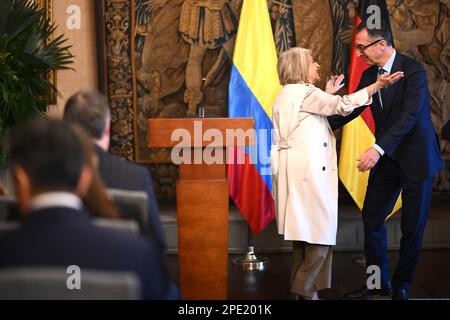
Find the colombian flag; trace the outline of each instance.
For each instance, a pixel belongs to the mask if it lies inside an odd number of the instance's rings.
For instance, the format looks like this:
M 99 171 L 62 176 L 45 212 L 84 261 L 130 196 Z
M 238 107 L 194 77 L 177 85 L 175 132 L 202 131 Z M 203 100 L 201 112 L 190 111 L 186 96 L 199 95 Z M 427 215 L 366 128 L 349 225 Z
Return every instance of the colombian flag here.
M 230 195 L 245 218 L 253 232 L 258 233 L 268 226 L 275 217 L 274 202 L 271 193 L 272 188 L 270 164 L 269 162 L 272 137 L 271 131 L 273 127 L 271 120 L 272 112 L 272 105 L 276 96 L 281 88 L 277 73 L 277 57 L 266 0 L 244 0 L 242 7 L 233 57 L 233 62 L 229 86 L 229 117 L 254 117 L 255 129 L 255 146 L 245 148 L 245 163 L 241 164 L 235 162 L 228 165 L 227 172 L 230 185 Z
M 339 163 L 339 177 L 346 188 L 359 208 L 362 209 L 368 183 L 369 171 L 363 172 L 358 172 L 356 160 L 362 153 L 375 143 L 375 124 L 370 108 L 366 108 L 359 117 L 345 125 L 343 129 Z M 362 58 L 357 56 L 355 45 L 355 38 L 353 38 L 353 43 L 350 61 L 349 80 L 348 93 L 355 92 L 360 79 L 364 70 L 369 67 Z M 361 0 L 359 6 L 355 24 L 355 29 L 362 20 L 375 12 L 370 9 L 370 6 L 375 5 L 380 9 L 381 18 L 389 25 L 389 17 L 385 0 Z M 393 210 L 395 213 L 401 206 L 400 197 Z

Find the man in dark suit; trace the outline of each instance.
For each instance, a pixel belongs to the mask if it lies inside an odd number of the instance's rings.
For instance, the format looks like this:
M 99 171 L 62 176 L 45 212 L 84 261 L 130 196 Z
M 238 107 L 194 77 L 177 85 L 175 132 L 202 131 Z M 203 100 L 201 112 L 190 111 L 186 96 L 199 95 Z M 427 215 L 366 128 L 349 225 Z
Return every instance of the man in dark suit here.
M 78 124 L 83 127 L 93 140 L 98 158 L 98 169 L 101 177 L 106 186 L 110 188 L 139 191 L 146 191 L 149 203 L 148 224 L 145 231 L 149 238 L 155 242 L 163 253 L 166 249 L 166 242 L 164 233 L 162 227 L 158 207 L 153 189 L 152 181 L 148 171 L 143 167 L 126 161 L 108 152 L 110 140 L 110 109 L 106 97 L 99 93 L 94 91 L 79 91 L 70 97 L 66 103 L 64 111 L 64 119 Z
M 92 173 L 86 163 L 86 157 L 81 140 L 72 127 L 63 122 L 36 120 L 15 129 L 11 134 L 9 153 L 15 184 L 16 193 L 20 210 L 24 216 L 23 225 L 20 229 L 0 234 L 0 268 L 31 266 L 65 266 L 76 265 L 83 269 L 135 272 L 141 282 L 143 299 L 170 299 L 177 298 L 177 291 L 168 281 L 160 253 L 152 244 L 147 241 L 114 231 L 94 226 L 88 214 L 82 210 L 81 197 L 86 193 L 90 184 Z
M 381 268 L 381 288 L 371 290 L 365 285 L 360 289 L 346 294 L 347 299 L 364 299 L 379 295 L 390 296 L 394 299 L 407 299 L 414 272 L 417 264 L 431 199 L 432 178 L 443 166 L 434 129 L 430 118 L 429 97 L 425 70 L 419 62 L 401 54 L 392 47 L 392 38 L 384 22 L 379 29 L 370 28 L 366 21 L 362 21 L 357 30 L 355 41 L 359 54 L 370 67 L 364 71 L 357 90 L 374 82 L 380 74 L 404 71 L 404 77 L 393 85 L 383 89 L 373 96 L 371 108 L 375 123 L 375 144 L 359 156 L 357 168 L 361 171 L 371 170 L 362 213 L 364 225 L 366 266 L 375 265 Z M 402 235 L 399 261 L 393 275 L 391 284 L 388 267 L 385 219 L 392 210 L 401 191 L 402 201 L 401 225 Z M 330 126 L 335 129 L 357 117 L 366 107 L 361 107 L 345 118 L 338 116 L 329 117 Z

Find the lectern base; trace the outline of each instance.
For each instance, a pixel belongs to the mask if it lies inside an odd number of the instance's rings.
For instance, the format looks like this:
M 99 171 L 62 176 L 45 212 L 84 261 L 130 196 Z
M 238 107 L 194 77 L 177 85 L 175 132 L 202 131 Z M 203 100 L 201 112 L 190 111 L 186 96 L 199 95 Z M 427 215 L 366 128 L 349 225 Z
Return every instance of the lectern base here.
M 179 279 L 182 299 L 189 300 L 226 300 L 228 295 L 227 288 L 228 282 L 228 183 L 224 178 L 223 180 L 178 180 L 177 185 L 177 210 L 179 257 Z

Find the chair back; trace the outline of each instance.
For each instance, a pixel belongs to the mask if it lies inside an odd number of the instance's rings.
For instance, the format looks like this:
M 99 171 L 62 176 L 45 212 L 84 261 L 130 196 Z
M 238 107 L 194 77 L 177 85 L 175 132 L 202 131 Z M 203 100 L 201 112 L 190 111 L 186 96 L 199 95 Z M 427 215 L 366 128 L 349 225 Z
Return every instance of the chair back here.
M 0 270 L 0 300 L 112 300 L 135 300 L 141 298 L 141 285 L 137 276 L 131 272 L 123 272 L 77 269 L 81 272 L 77 273 L 76 269 L 71 270 L 60 267 L 45 267 L 39 267 L 13 268 Z
M 136 191 L 117 189 L 108 189 L 107 191 L 111 198 L 118 208 L 121 214 L 121 218 L 124 219 L 133 220 L 137 222 L 142 234 L 144 234 L 148 223 L 148 213 L 149 207 L 147 193 L 143 191 Z

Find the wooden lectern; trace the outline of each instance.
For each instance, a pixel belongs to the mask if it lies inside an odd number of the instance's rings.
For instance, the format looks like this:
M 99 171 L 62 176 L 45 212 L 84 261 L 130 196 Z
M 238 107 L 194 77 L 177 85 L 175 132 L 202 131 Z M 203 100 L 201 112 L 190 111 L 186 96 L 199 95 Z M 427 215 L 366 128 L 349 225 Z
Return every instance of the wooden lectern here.
M 179 255 L 179 280 L 181 292 L 183 299 L 227 299 L 228 241 L 228 207 L 229 189 L 226 173 L 226 156 L 225 147 L 250 145 L 254 144 L 254 133 L 246 130 L 254 128 L 254 118 L 173 118 L 171 119 L 148 119 L 148 141 L 149 147 L 182 147 L 184 152 L 174 152 L 177 154 L 190 155 L 191 163 L 181 163 L 179 169 L 179 176 L 176 187 Z M 212 154 L 221 159 L 218 163 L 211 163 L 206 157 L 202 157 L 204 151 L 210 155 L 213 148 Z M 231 130 L 241 130 L 240 137 L 244 132 L 251 132 L 246 139 L 236 138 Z M 218 139 L 216 135 L 221 135 L 222 139 Z

